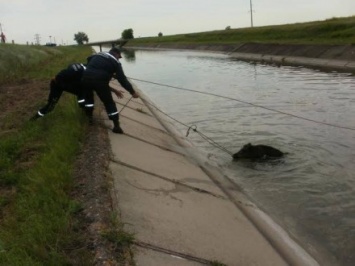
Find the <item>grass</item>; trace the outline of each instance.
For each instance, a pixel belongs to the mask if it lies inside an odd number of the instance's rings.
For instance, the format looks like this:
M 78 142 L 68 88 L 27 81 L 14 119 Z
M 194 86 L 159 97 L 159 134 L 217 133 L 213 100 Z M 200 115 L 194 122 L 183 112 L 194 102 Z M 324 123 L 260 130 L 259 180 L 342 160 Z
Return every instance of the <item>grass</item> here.
M 119 250 L 121 251 L 116 253 L 122 255 L 129 250 L 130 251 L 129 247 L 134 243 L 134 235 L 133 233 L 129 233 L 122 230 L 123 226 L 118 217 L 117 213 L 113 213 L 111 217 L 111 224 L 110 228 L 106 231 L 102 232 L 102 236 L 113 245 L 115 250 Z M 122 257 L 118 257 L 119 261 L 124 261 L 125 258 Z M 132 255 L 131 253 L 129 257 L 133 257 L 133 253 Z
M 77 47 L 73 46 L 69 47 L 57 47 L 35 46 L 4 44 L 0 44 L 0 80 L 1 84 L 16 82 L 22 79 L 48 79 L 55 75 L 58 71 L 67 65 L 74 62 L 86 62 L 86 57 L 91 54 L 91 48 L 87 47 Z
M 349 17 L 333 18 L 322 21 L 316 21 L 312 22 L 260 27 L 229 29 L 196 33 L 172 35 L 168 36 L 137 38 L 129 41 L 127 45 L 150 44 L 167 44 L 171 43 L 192 44 L 234 44 L 251 42 L 268 43 L 293 44 L 327 44 L 338 45 L 355 44 L 355 16 Z
M 65 259 L 60 257 L 60 246 L 64 247 L 67 240 L 67 234 L 70 224 L 71 208 L 73 204 L 67 194 L 72 182 L 71 177 L 72 170 L 71 165 L 80 147 L 78 140 L 82 139 L 83 123 L 78 123 L 80 117 L 76 112 L 72 103 L 68 101 L 58 108 L 56 114 L 52 116 L 50 120 L 44 120 L 39 123 L 28 123 L 22 128 L 20 133 L 1 140 L 1 144 L 7 148 L 2 150 L 1 160 L 8 158 L 6 172 L 2 171 L 1 178 L 5 177 L 5 184 L 17 192 L 7 199 L 8 203 L 1 227 L 0 239 L 2 240 L 4 252 L 0 253 L 0 264 L 15 265 L 17 261 L 22 261 L 29 265 L 46 262 L 50 265 L 63 265 Z M 36 150 L 37 157 L 30 168 L 20 166 L 29 152 Z M 63 117 L 67 120 L 64 124 Z
M 39 120 L 35 123 L 28 121 L 28 117 L 16 112 L 9 112 L 4 115 L 0 116 L 0 203 L 0 265 L 65 265 L 69 262 L 64 250 L 79 241 L 80 237 L 75 233 L 73 216 L 78 204 L 70 198 L 69 194 L 72 184 L 73 164 L 79 151 L 85 130 L 85 125 L 83 117 L 74 99 L 64 94 L 54 112 L 48 115 L 48 119 Z M 86 57 L 91 53 L 90 47 L 51 47 L 8 45 L 0 45 L 0 83 L 5 84 L 19 83 L 18 79 L 44 80 L 48 81 L 52 76 L 65 66 L 73 62 L 85 62 Z M 33 106 L 39 105 L 44 99 L 37 99 Z M 82 254 L 82 261 L 85 261 L 88 254 Z M 10 120 L 12 123 L 3 123 Z M 1 102 L 7 99 L 3 97 Z

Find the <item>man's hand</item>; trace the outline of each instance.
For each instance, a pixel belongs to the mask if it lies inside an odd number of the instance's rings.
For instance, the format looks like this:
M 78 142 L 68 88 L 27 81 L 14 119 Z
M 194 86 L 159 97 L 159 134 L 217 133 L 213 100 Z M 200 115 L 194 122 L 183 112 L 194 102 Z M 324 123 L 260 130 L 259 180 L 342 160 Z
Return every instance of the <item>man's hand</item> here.
M 119 90 L 113 89 L 112 91 L 114 92 L 117 97 L 121 99 L 122 98 L 124 97 L 123 93 L 125 92 Z
M 132 97 L 135 98 L 139 98 L 139 95 L 136 91 L 133 95 L 132 93 Z

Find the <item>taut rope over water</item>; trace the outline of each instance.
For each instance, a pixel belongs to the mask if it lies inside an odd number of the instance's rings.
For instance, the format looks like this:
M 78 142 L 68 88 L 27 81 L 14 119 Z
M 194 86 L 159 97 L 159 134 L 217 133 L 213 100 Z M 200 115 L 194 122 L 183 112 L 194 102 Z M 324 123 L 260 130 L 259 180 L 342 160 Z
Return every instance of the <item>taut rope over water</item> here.
M 355 131 L 355 128 L 328 123 L 315 120 L 303 117 L 289 113 L 270 108 L 248 102 L 234 98 L 229 97 L 216 94 L 213 93 L 203 92 L 195 90 L 178 87 L 165 84 L 158 83 L 139 79 L 131 78 L 130 79 L 141 82 L 148 83 L 156 85 L 161 86 L 172 88 L 180 90 L 188 91 L 202 94 L 214 96 L 220 98 L 222 98 L 235 101 L 249 105 L 260 108 L 268 110 L 274 112 L 282 114 L 296 118 L 307 121 L 320 124 L 329 126 L 339 128 Z

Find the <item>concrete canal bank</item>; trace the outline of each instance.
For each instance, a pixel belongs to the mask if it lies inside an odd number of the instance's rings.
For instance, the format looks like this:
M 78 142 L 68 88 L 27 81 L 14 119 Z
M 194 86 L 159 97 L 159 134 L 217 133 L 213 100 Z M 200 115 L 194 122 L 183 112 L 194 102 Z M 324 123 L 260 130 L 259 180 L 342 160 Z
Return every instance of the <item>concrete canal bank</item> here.
M 253 43 L 231 44 L 227 45 L 199 44 L 158 44 L 134 46 L 128 43 L 125 47 L 129 48 L 160 49 L 182 49 L 191 50 L 212 51 L 226 53 L 234 58 L 245 61 L 259 62 L 280 65 L 302 66 L 319 69 L 327 71 L 332 71 L 347 72 L 355 74 L 355 45 L 307 45 L 285 44 L 269 44 Z
M 112 154 L 110 163 L 113 185 L 114 208 L 119 212 L 124 229 L 135 234 L 133 249 L 136 265 L 153 266 L 168 265 L 300 265 L 331 265 L 328 260 L 314 249 L 312 256 L 284 230 L 266 214 L 257 208 L 235 183 L 217 166 L 210 164 L 188 140 L 176 130 L 167 118 L 156 110 L 153 103 L 140 91 L 141 98 L 130 100 L 128 96 L 123 99 L 116 99 L 120 112 L 120 121 L 125 134 L 112 134 L 110 121 L 106 120 L 106 113 L 102 112 L 108 131 Z M 117 83 L 112 83 L 112 87 L 117 87 Z

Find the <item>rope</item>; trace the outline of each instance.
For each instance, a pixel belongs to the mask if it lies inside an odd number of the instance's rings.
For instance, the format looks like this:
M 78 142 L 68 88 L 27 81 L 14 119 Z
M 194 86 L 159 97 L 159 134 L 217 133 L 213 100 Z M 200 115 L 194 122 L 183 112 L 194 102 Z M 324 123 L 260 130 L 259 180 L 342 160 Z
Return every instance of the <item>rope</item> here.
M 122 107 L 118 114 L 120 114 L 125 107 L 126 107 L 133 97 L 132 95 L 123 107 Z
M 186 131 L 186 136 L 187 138 L 189 134 L 191 129 L 198 134 L 205 140 L 212 145 L 227 153 L 232 156 L 233 154 L 233 153 L 215 141 L 197 130 L 197 126 L 195 125 L 189 126 L 178 120 L 172 117 L 160 109 L 156 106 L 147 102 L 150 106 L 154 107 L 155 109 L 171 119 L 180 124 L 188 128 L 187 133 Z
M 191 129 L 198 134 L 205 140 L 212 145 L 227 153 L 232 156 L 233 154 L 232 152 L 228 150 L 224 147 L 207 136 L 197 130 L 197 126 L 195 125 L 189 126 L 178 120 L 169 115 L 160 109 L 156 106 L 148 102 L 145 102 L 149 105 L 155 108 L 155 109 L 171 119 L 180 124 L 188 128 L 186 135 L 187 138 L 189 134 Z M 132 98 L 132 96 L 129 100 L 121 110 L 125 107 Z M 132 102 L 143 105 L 142 103 L 135 101 Z M 120 102 L 114 101 L 117 103 L 121 104 Z
M 263 106 L 255 104 L 238 99 L 220 95 L 212 93 L 198 91 L 196 90 L 189 89 L 173 86 L 165 84 L 158 83 L 144 80 L 132 78 L 130 78 L 130 79 L 141 82 L 153 84 L 155 85 L 167 87 L 181 90 L 193 92 L 202 94 L 209 95 L 216 97 L 235 101 L 245 104 L 264 109 L 274 112 L 289 116 L 303 120 L 315 123 L 329 126 L 339 128 L 355 131 L 355 128 L 353 128 L 345 126 L 337 125 L 329 123 L 318 121 L 313 119 L 307 118 L 293 114 L 281 111 Z

